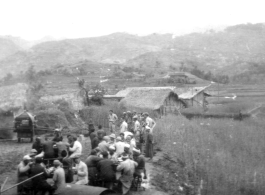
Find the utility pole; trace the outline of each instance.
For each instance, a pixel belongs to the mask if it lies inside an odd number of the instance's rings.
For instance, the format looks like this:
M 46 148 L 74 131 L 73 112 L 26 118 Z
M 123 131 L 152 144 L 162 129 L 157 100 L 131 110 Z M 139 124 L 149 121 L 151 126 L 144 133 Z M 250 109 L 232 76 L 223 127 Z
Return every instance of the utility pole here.
M 218 105 L 219 103 L 219 81 L 218 83 Z

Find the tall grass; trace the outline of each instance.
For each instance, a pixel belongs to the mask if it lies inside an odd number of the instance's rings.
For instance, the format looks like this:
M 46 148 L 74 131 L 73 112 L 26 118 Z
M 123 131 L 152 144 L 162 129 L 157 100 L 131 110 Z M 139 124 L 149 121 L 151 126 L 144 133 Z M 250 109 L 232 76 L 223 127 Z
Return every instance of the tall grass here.
M 203 194 L 215 195 L 242 194 L 263 194 L 265 188 L 264 184 L 265 180 L 263 172 L 265 171 L 264 163 L 265 159 L 265 144 L 264 140 L 265 136 L 265 122 L 251 119 L 241 122 L 228 119 L 198 119 L 190 121 L 183 117 L 169 116 L 158 121 L 155 133 L 155 137 L 159 138 L 158 146 L 166 153 L 177 162 L 181 163 L 184 167 L 187 181 L 199 189 L 199 183 L 203 183 L 202 189 Z

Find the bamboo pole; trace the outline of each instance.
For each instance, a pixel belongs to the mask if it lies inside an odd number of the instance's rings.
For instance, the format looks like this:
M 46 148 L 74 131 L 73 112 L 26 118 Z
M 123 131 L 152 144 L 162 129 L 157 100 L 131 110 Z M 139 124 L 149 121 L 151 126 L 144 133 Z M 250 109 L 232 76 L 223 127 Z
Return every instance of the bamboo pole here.
M 4 182 L 2 186 L 1 185 L 0 193 L 1 195 L 1 191 L 2 192 L 5 185 L 8 179 L 8 177 L 7 177 Z
M 44 172 L 40 173 L 36 175 L 21 182 L 16 184 L 15 185 L 8 188 L 4 190 L 1 189 L 0 195 L 1 194 L 13 188 L 26 182 L 34 178 L 43 174 L 45 173 L 42 173 Z

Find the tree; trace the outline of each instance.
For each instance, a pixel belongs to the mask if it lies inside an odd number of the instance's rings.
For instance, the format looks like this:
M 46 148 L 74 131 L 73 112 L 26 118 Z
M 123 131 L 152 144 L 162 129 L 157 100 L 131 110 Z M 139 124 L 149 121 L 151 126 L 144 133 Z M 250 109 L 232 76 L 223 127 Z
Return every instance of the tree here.
M 78 77 L 78 81 L 77 81 L 79 89 L 80 89 L 79 93 L 79 97 L 80 95 L 83 99 L 83 102 L 85 106 L 89 106 L 90 104 L 89 94 L 88 94 L 90 90 L 89 86 L 87 85 L 85 85 L 85 80 L 83 79 L 79 79 Z
M 43 95 L 44 91 L 44 87 L 42 83 L 42 78 L 35 70 L 33 66 L 30 66 L 26 72 L 25 73 L 25 77 L 27 85 L 28 83 L 29 88 L 27 92 L 27 98 L 26 109 L 30 110 L 34 110 L 34 109 L 39 102 L 40 99 Z

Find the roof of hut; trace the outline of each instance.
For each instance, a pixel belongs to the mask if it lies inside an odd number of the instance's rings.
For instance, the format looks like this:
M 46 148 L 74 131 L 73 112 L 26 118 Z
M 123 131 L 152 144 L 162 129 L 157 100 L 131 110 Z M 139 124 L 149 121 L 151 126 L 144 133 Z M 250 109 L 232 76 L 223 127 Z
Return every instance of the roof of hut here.
M 130 91 L 122 101 L 121 99 L 121 103 L 123 103 L 127 106 L 133 107 L 144 108 L 155 110 L 160 108 L 164 103 L 165 99 L 170 95 L 175 95 L 177 98 L 177 94 L 172 91 L 171 89 L 167 88 L 161 89 L 159 90 L 151 88 L 147 89 L 145 89 L 137 88 Z

